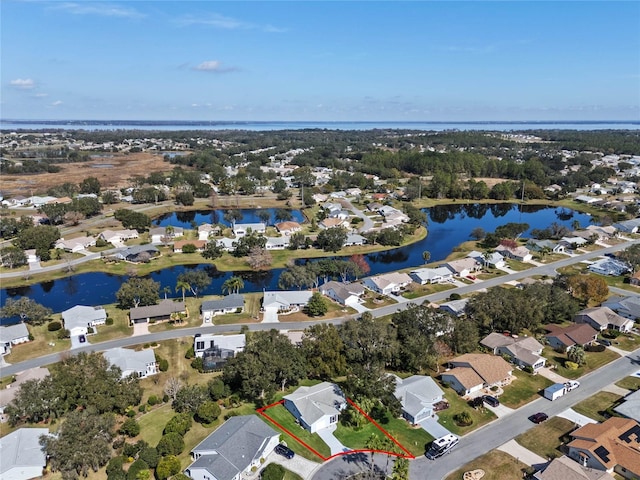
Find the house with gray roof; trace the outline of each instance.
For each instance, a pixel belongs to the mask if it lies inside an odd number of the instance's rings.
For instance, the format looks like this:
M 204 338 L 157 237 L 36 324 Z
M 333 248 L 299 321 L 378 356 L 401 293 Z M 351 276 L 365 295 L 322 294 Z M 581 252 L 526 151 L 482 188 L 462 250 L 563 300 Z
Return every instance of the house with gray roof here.
M 447 267 L 439 267 L 437 268 L 422 268 L 411 271 L 409 275 L 413 281 L 421 285 L 439 283 L 453 279 L 453 274 Z
M 232 228 L 233 232 L 236 237 L 240 237 L 246 235 L 250 232 L 260 234 L 264 234 L 266 231 L 266 224 L 262 222 L 257 223 L 233 223 Z
M 466 256 L 473 259 L 478 263 L 485 266 L 490 266 L 494 268 L 503 268 L 506 264 L 504 257 L 500 253 L 496 252 L 487 252 L 486 254 L 478 251 L 472 251 Z
M 245 346 L 246 340 L 245 334 L 220 335 L 210 334 L 196 334 L 194 338 L 194 352 L 196 357 L 201 357 L 209 350 L 217 350 L 220 357 L 225 358 L 233 357 L 239 352 L 243 351 Z
M 508 335 L 492 332 L 480 341 L 480 344 L 489 349 L 496 355 L 508 356 L 513 362 L 523 367 L 527 366 L 535 370 L 545 366 L 546 360 L 541 354 L 544 347 L 534 337 Z
M 607 301 L 603 302 L 601 306 L 607 307 L 614 311 L 619 315 L 635 321 L 640 320 L 640 296 L 634 295 L 624 297 L 610 297 Z
M 3 414 L 6 406 L 14 399 L 22 384 L 29 380 L 41 380 L 48 376 L 49 376 L 49 370 L 43 367 L 36 367 L 24 371 L 17 374 L 13 377 L 15 380 L 4 388 L 0 389 L 0 414 Z
M 138 245 L 132 246 L 114 254 L 114 257 L 134 263 L 146 262 L 160 253 L 158 249 L 154 245 L 148 244 Z
M 185 303 L 181 301 L 175 301 L 171 299 L 163 299 L 159 304 L 147 306 L 131 308 L 129 315 L 131 323 L 147 323 L 165 320 L 169 320 L 173 314 L 187 314 L 187 311 Z
M 220 299 L 203 301 L 201 305 L 201 314 L 204 322 L 207 323 L 211 322 L 214 316 L 232 313 L 241 313 L 244 309 L 244 296 L 241 294 L 234 293 L 236 294 L 230 294 L 225 296 Z
M 310 387 L 303 386 L 298 388 L 294 393 L 284 396 L 284 407 L 293 415 L 303 428 L 313 433 L 317 431 L 337 424 L 339 415 L 347 406 L 347 402 L 343 392 L 337 385 L 329 382 L 324 382 Z
M 0 355 L 10 354 L 12 346 L 29 341 L 29 332 L 26 325 L 21 322 L 13 325 L 0 326 Z
M 439 305 L 439 309 L 440 309 L 458 317 L 465 315 L 466 310 L 466 306 L 470 299 L 471 298 L 465 298 L 461 299 L 453 300 L 446 302 Z
M 614 480 L 614 477 L 607 472 L 584 466 L 564 455 L 563 456 L 555 458 L 540 471 L 534 474 L 533 478 L 536 480 Z
M 43 471 L 46 466 L 46 456 L 40 444 L 40 437 L 49 434 L 48 428 L 20 428 L 1 438 L 0 439 L 0 478 L 7 480 L 26 480 L 34 478 L 39 478 L 43 476 Z
M 345 283 L 334 281 L 329 281 L 319 287 L 319 292 L 325 295 L 339 303 L 346 306 L 362 303 L 361 297 L 365 294 L 365 289 L 360 283 Z
M 592 308 L 588 308 L 580 311 L 574 316 L 574 322 L 579 323 L 586 323 L 590 325 L 596 330 L 601 331 L 608 329 L 617 330 L 623 332 L 628 332 L 632 329 L 634 324 L 633 320 L 623 317 L 616 313 L 608 307 L 596 307 Z
M 117 347 L 104 351 L 103 355 L 111 366 L 119 367 L 122 372 L 121 378 L 125 378 L 133 374 L 137 375 L 140 379 L 158 373 L 158 369 L 155 354 L 153 350 L 148 348 L 139 351 Z
M 634 219 L 628 220 L 613 224 L 613 227 L 617 230 L 624 233 L 638 233 L 640 230 L 640 218 L 636 218 Z
M 604 258 L 594 262 L 586 268 L 591 272 L 596 273 L 602 275 L 619 276 L 625 274 L 631 270 L 629 266 L 625 263 L 618 260 L 613 259 L 609 258 Z
M 62 312 L 61 317 L 63 321 L 65 329 L 69 330 L 71 336 L 86 335 L 89 327 L 94 328 L 98 325 L 104 325 L 106 321 L 107 315 L 105 309 L 100 306 L 91 306 L 77 305 Z
M 624 402 L 614 408 L 614 411 L 621 415 L 621 416 L 635 420 L 640 423 L 640 389 L 630 393 L 624 397 Z
M 368 242 L 367 241 L 366 238 L 359 234 L 355 233 L 348 233 L 344 245 L 345 246 L 361 246 Z
M 185 473 L 194 480 L 240 480 L 243 474 L 250 474 L 252 467 L 260 468 L 261 460 L 267 457 L 279 442 L 279 433 L 268 425 L 256 415 L 244 415 L 230 418 L 195 447 L 191 452 L 193 462 L 185 469 Z
M 149 234 L 151 243 L 158 244 L 172 241 L 176 238 L 184 236 L 184 231 L 183 227 L 173 226 L 166 226 L 164 227 L 157 227 L 149 229 Z
M 280 311 L 286 311 L 294 307 L 305 307 L 313 294 L 313 292 L 309 290 L 305 291 L 265 291 L 263 301 L 263 309 L 271 309 L 276 308 Z
M 416 375 L 403 379 L 395 375 L 391 375 L 395 378 L 395 396 L 400 402 L 402 406 L 402 415 L 411 424 L 416 425 L 435 414 L 434 405 L 444 399 L 444 393 L 433 379 L 428 376 Z

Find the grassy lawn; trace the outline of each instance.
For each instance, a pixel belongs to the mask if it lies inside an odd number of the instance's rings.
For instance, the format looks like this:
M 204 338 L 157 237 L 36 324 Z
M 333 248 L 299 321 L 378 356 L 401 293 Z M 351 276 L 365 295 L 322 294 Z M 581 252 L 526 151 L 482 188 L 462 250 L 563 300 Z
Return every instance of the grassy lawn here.
M 525 464 L 504 452 L 498 450 L 494 450 L 465 465 L 448 476 L 445 480 L 462 480 L 464 472 L 472 470 L 480 469 L 484 470 L 485 474 L 482 480 L 521 480 L 523 477 L 523 472 L 527 472 L 531 469 Z
M 629 351 L 633 351 L 640 347 L 640 335 L 630 334 L 623 334 L 618 337 L 612 341 L 613 345 L 623 350 Z
M 285 468 L 285 476 L 284 474 L 283 480 L 303 480 L 303 478 L 298 475 L 297 474 L 290 471 Z
M 544 458 L 554 458 L 562 455 L 560 448 L 566 435 L 575 429 L 575 424 L 569 420 L 559 417 L 554 417 L 534 427 L 525 433 L 520 435 L 515 439 L 519 444 Z
M 508 260 L 507 265 L 508 268 L 515 271 L 523 271 L 534 267 L 534 265 L 528 263 L 522 262 L 515 260 Z
M 488 409 L 475 409 L 469 406 L 466 400 L 461 397 L 449 386 L 441 384 L 441 387 L 445 393 L 445 399 L 451 404 L 449 408 L 438 413 L 439 422 L 453 433 L 459 436 L 463 435 L 495 419 L 495 414 Z M 457 426 L 453 418 L 455 415 L 463 411 L 469 412 L 473 421 L 472 425 L 464 427 Z
M 616 404 L 622 397 L 619 395 L 614 393 L 603 391 L 601 391 L 574 406 L 573 408 L 576 412 L 580 413 L 600 422 L 607 419 L 604 415 L 605 411 Z
M 296 424 L 294 417 L 287 411 L 283 405 L 278 405 L 265 410 L 265 414 L 280 424 L 318 452 L 325 457 L 329 457 L 331 454 L 330 449 L 322 439 L 316 434 L 312 434 L 300 426 Z M 283 432 L 282 435 L 287 444 L 295 453 L 315 462 L 322 461 L 316 455 L 289 435 Z M 268 422 L 274 429 L 281 430 L 274 424 Z
M 628 376 L 617 382 L 616 381 L 616 385 L 622 388 L 635 391 L 636 390 L 640 389 L 640 378 Z
M 388 415 L 382 421 L 378 422 L 382 428 L 386 430 L 392 437 L 415 456 L 419 456 L 424 454 L 426 450 L 426 445 L 430 443 L 433 439 L 425 430 L 419 427 L 415 428 L 408 424 L 404 419 L 394 418 Z M 352 428 L 339 424 L 337 429 L 335 435 L 344 445 L 354 449 L 366 449 L 368 440 L 372 435 L 376 435 L 381 439 L 387 438 L 374 424 L 369 423 L 357 431 Z
M 108 317 L 111 317 L 114 321 L 113 325 L 101 325 L 96 327 L 97 333 L 88 336 L 87 339 L 90 343 L 98 343 L 119 338 L 129 337 L 133 332 L 133 327 L 129 327 L 128 314 L 128 310 L 117 309 L 115 305 L 106 308 Z
M 53 353 L 65 351 L 69 349 L 71 344 L 69 339 L 58 339 L 58 335 L 59 331 L 53 332 L 49 332 L 46 325 L 34 326 L 27 324 L 27 329 L 33 336 L 35 340 L 28 342 L 12 346 L 11 353 L 5 356 L 5 360 L 9 363 L 17 363 L 29 359 Z M 51 317 L 59 321 L 59 315 L 54 315 Z
M 456 287 L 448 283 L 444 284 L 434 284 L 420 285 L 413 283 L 407 287 L 407 291 L 402 294 L 402 296 L 409 299 L 413 299 L 439 292 L 449 290 Z
M 363 298 L 365 300 L 363 304 L 366 307 L 370 309 L 375 309 L 390 305 L 397 303 L 392 297 L 379 294 L 367 290 Z
M 567 355 L 564 353 L 559 353 L 548 347 L 544 349 L 543 354 L 548 360 L 547 365 L 555 364 L 557 367 L 556 372 L 562 376 L 571 379 L 576 379 L 583 375 L 599 368 L 618 358 L 618 354 L 608 349 L 603 352 L 586 352 L 586 364 L 581 366 L 575 370 L 570 370 L 564 367 L 564 364 L 567 360 Z
M 513 374 L 517 379 L 508 386 L 504 388 L 504 393 L 499 398 L 502 403 L 511 408 L 517 408 L 538 398 L 541 391 L 553 383 L 552 381 L 540 375 L 533 375 L 517 369 L 513 369 Z

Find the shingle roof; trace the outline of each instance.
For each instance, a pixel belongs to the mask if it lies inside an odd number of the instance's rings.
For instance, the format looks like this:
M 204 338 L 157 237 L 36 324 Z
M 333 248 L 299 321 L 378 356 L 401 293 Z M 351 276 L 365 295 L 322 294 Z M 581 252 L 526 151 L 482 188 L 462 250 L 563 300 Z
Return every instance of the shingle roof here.
M 310 387 L 300 387 L 293 393 L 285 396 L 284 399 L 293 402 L 307 425 L 311 425 L 325 415 L 332 415 L 340 413 L 340 407 L 345 401 L 344 395 L 338 386 L 329 382 L 324 382 Z
M 607 307 L 596 307 L 583 310 L 577 313 L 574 319 L 576 322 L 585 321 L 587 318 L 592 320 L 599 325 L 605 327 L 610 324 L 615 326 L 620 327 L 631 321 L 619 315 L 609 308 Z
M 107 350 L 103 352 L 103 355 L 112 366 L 116 366 L 120 368 L 124 377 L 134 372 L 145 372 L 147 369 L 147 365 L 155 363 L 156 359 L 153 349 L 145 349 L 138 351 L 118 347 Z
M 202 302 L 201 309 L 203 311 L 213 311 L 234 308 L 242 308 L 244 305 L 244 296 L 241 294 L 229 294 L 220 299 L 213 300 L 209 300 Z
M 485 383 L 490 385 L 500 381 L 507 377 L 512 370 L 512 366 L 501 357 L 485 354 L 466 354 L 450 360 L 453 366 L 465 368 L 463 364 L 467 364 L 483 379 Z
M 409 414 L 415 418 L 424 408 L 430 408 L 435 401 L 441 399 L 443 392 L 434 380 L 430 376 L 415 375 L 405 379 L 401 379 L 395 375 L 396 382 L 395 395 L 401 403 L 404 410 Z
M 77 305 L 62 312 L 61 316 L 64 322 L 65 328 L 70 330 L 77 327 L 86 327 L 90 324 L 104 322 L 107 317 L 106 310 L 100 306 L 95 307 L 91 306 Z
M 551 332 L 546 335 L 546 337 L 555 337 L 565 345 L 569 347 L 575 344 L 582 345 L 592 342 L 597 334 L 596 330 L 588 324 L 573 324 L 566 327 L 562 327 L 555 325 L 549 325 L 545 328 Z
M 46 457 L 39 442 L 40 437 L 49 433 L 48 428 L 20 428 L 0 439 L 0 477 L 11 470 L 18 467 L 44 467 L 46 464 Z
M 614 411 L 625 417 L 633 419 L 640 422 L 640 390 L 636 390 L 636 391 L 629 394 L 625 397 L 623 403 L 614 408 Z
M 176 313 L 183 312 L 187 309 L 185 303 L 181 301 L 175 302 L 170 299 L 165 299 L 158 304 L 149 306 L 130 308 L 130 319 L 132 320 L 161 317 Z
M 21 322 L 13 325 L 4 326 L 0 326 L 0 343 L 9 343 L 15 340 L 29 336 L 28 330 L 25 324 Z
M 582 466 L 577 462 L 565 456 L 561 456 L 552 460 L 545 468 L 542 472 L 536 473 L 535 478 L 539 480 L 613 480 L 613 477 L 605 471 L 598 470 Z

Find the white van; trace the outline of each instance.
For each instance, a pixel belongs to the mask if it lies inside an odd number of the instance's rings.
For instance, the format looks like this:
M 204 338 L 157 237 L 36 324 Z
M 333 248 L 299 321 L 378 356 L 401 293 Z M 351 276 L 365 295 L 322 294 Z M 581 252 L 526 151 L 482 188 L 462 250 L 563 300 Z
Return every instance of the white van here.
M 459 442 L 459 438 L 452 434 L 448 434 L 433 441 L 429 449 L 426 454 L 426 457 L 431 460 L 438 458 L 451 451 Z

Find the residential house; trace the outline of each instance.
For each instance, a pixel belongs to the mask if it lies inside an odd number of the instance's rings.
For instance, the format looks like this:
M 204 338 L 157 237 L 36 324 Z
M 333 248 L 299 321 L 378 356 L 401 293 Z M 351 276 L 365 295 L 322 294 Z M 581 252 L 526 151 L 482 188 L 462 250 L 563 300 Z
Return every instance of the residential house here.
M 496 355 L 501 355 L 508 356 L 513 362 L 522 367 L 531 367 L 534 371 L 545 366 L 546 360 L 541 354 L 544 347 L 534 337 L 509 335 L 493 332 L 480 341 L 480 344 L 489 349 Z
M 584 231 L 589 235 L 597 234 L 599 240 L 608 240 L 616 236 L 617 232 L 616 228 L 612 226 L 608 226 L 588 225 Z
M 329 217 L 332 213 L 335 213 L 341 211 L 343 207 L 340 203 L 327 202 L 327 203 L 322 204 L 321 206 L 326 212 Z
M 552 460 L 540 471 L 534 474 L 533 478 L 536 480 L 615 480 L 608 472 L 585 467 L 574 461 L 568 457 L 563 455 Z
M 334 218 L 342 220 L 348 220 L 351 215 L 351 213 L 347 210 L 342 210 L 338 211 L 332 212 L 329 214 L 329 218 Z
M 318 224 L 321 228 L 325 229 L 341 227 L 345 227 L 345 228 L 349 226 L 349 222 L 345 220 L 340 218 L 335 218 L 329 217 L 324 219 Z
M 176 241 L 173 245 L 173 249 L 175 253 L 182 253 L 184 245 L 193 245 L 196 252 L 203 252 L 208 242 L 205 240 L 182 240 L 180 241 Z
M 28 250 L 24 250 L 24 252 L 27 258 L 27 263 L 36 263 L 40 261 L 40 257 L 36 254 L 36 249 L 26 249 Z
M 163 299 L 159 304 L 132 308 L 130 310 L 129 316 L 131 323 L 153 323 L 157 321 L 168 320 L 175 314 L 182 314 L 186 315 L 187 311 L 185 303 L 181 301 L 175 301 L 171 299 Z
M 283 250 L 289 247 L 290 242 L 290 238 L 287 236 L 282 236 L 280 237 L 266 237 L 265 248 L 267 250 Z
M 552 324 L 546 326 L 545 328 L 548 332 L 545 337 L 549 345 L 554 349 L 566 351 L 573 346 L 576 345 L 583 347 L 594 344 L 596 342 L 599 330 L 594 329 L 589 323 L 575 323 L 565 327 Z
M 538 240 L 532 239 L 527 242 L 527 246 L 531 251 L 538 252 L 542 252 L 547 251 L 551 253 L 565 253 L 565 245 L 549 240 Z
M 201 314 L 204 322 L 208 323 L 212 321 L 212 317 L 232 313 L 241 313 L 244 309 L 244 295 L 235 293 L 224 296 L 220 299 L 203 301 L 201 307 Z
M 306 291 L 265 291 L 263 299 L 263 309 L 267 310 L 268 309 L 275 310 L 278 312 L 283 312 L 288 311 L 295 307 L 305 307 L 313 294 L 313 292 L 308 290 Z
M 198 239 L 201 240 L 205 240 L 205 241 L 209 239 L 217 234 L 221 233 L 219 227 L 206 223 L 198 226 Z
M 20 428 L 0 438 L 0 478 L 7 480 L 25 480 L 43 477 L 44 470 L 47 462 L 45 453 L 40 442 L 40 437 L 49 434 L 49 428 Z
M 495 268 L 502 268 L 506 266 L 505 259 L 500 253 L 496 252 L 491 252 L 483 253 L 476 251 L 472 251 L 466 256 L 473 259 L 480 265 L 485 266 L 489 266 Z
M 256 415 L 232 416 L 201 442 L 192 449 L 191 454 L 193 462 L 185 469 L 185 473 L 194 480 L 238 480 L 252 474 L 252 469 L 260 468 L 264 460 L 274 449 L 279 442 L 280 433 L 272 428 Z
M 117 347 L 104 351 L 103 355 L 110 365 L 120 368 L 121 372 L 121 378 L 125 378 L 131 375 L 135 375 L 139 378 L 144 378 L 158 373 L 158 367 L 155 355 L 154 350 L 149 348 L 137 351 L 132 349 L 121 348 Z
M 470 299 L 465 297 L 464 299 L 460 299 L 448 301 L 441 304 L 437 307 L 440 309 L 458 317 L 460 317 L 465 314 L 466 310 L 466 306 Z
M 258 234 L 265 234 L 266 230 L 266 224 L 262 222 L 257 223 L 233 223 L 232 228 L 233 232 L 236 237 L 240 237 L 246 235 L 251 232 Z
M 622 275 L 630 271 L 630 267 L 625 263 L 618 260 L 613 259 L 609 258 L 603 258 L 591 264 L 587 267 L 590 272 L 599 274 L 601 275 L 618 276 Z
M 29 332 L 26 325 L 22 322 L 12 325 L 0 326 L 0 355 L 10 354 L 12 346 L 28 342 L 29 340 Z
M 571 237 L 562 237 L 558 243 L 563 246 L 567 249 L 574 249 L 579 248 L 587 244 L 587 240 L 579 236 L 575 236 Z
M 223 249 L 223 250 L 228 252 L 234 250 L 236 247 L 236 240 L 224 237 L 217 240 L 216 241 L 218 246 Z
M 344 245 L 345 247 L 350 246 L 361 246 L 368 242 L 367 241 L 366 238 L 361 235 L 355 233 L 351 233 L 347 235 Z
M 23 196 L 19 195 L 14 197 L 6 199 L 3 199 L 1 203 L 6 206 L 10 208 L 19 208 L 27 206 L 29 203 L 29 199 Z
M 360 283 L 345 283 L 334 281 L 330 281 L 320 286 L 319 289 L 320 293 L 329 297 L 342 305 L 349 306 L 356 304 L 362 303 L 361 297 L 365 294 L 365 289 Z
M 467 354 L 454 358 L 449 362 L 451 369 L 443 373 L 441 377 L 443 382 L 448 384 L 461 395 L 467 395 L 479 391 L 484 388 L 489 388 L 493 386 L 501 386 L 510 383 L 513 367 L 501 357 L 485 354 Z
M 212 334 L 196 334 L 194 338 L 194 352 L 197 357 L 203 357 L 204 353 L 209 350 L 219 350 L 222 357 L 233 357 L 238 353 L 244 350 L 246 342 L 246 338 L 245 334 L 220 335 Z
M 299 387 L 294 393 L 284 396 L 284 407 L 293 415 L 303 428 L 313 433 L 317 431 L 337 424 L 339 415 L 347 406 L 347 402 L 344 394 L 337 385 L 329 382 L 324 382 L 310 387 Z
M 372 202 L 368 204 L 367 205 L 367 209 L 372 212 L 378 212 L 383 206 L 384 205 L 376 202 Z
M 570 433 L 572 440 L 567 446 L 569 457 L 585 467 L 617 474 L 628 479 L 636 479 L 640 477 L 640 424 L 634 420 L 615 417 L 611 417 L 602 423 L 588 424 Z
M 159 255 L 159 250 L 154 245 L 148 244 L 142 245 L 134 245 L 114 254 L 113 257 L 133 263 L 145 263 L 154 257 Z
M 42 367 L 36 367 L 24 371 L 14 375 L 14 381 L 10 383 L 5 387 L 0 390 L 0 415 L 4 414 L 4 411 L 7 405 L 12 402 L 16 395 L 19 391 L 22 384 L 30 380 L 42 380 L 50 374 L 46 368 Z
M 496 251 L 504 256 L 518 261 L 525 262 L 531 261 L 533 257 L 529 249 L 523 246 L 512 247 L 504 245 L 499 245 L 496 249 Z
M 598 198 L 585 195 L 577 195 L 579 196 L 575 197 L 575 201 L 582 203 L 591 204 L 595 203 L 599 200 Z
M 638 233 L 640 230 L 640 218 L 636 218 L 634 219 L 628 220 L 616 223 L 612 225 L 617 231 L 624 233 Z
M 445 267 L 440 267 L 436 268 L 422 268 L 411 271 L 409 275 L 415 283 L 422 285 L 428 284 L 441 283 L 452 279 L 453 276 L 452 271 Z
M 353 188 L 349 188 L 345 190 L 347 195 L 351 197 L 357 197 L 361 195 L 362 195 L 362 190 L 359 188 L 355 187 Z
M 609 308 L 625 318 L 636 321 L 640 320 L 640 296 L 631 295 L 630 296 L 624 297 L 615 296 L 602 303 L 601 306 Z
M 470 275 L 481 268 L 482 264 L 475 259 L 469 257 L 450 261 L 442 265 L 447 268 L 451 271 L 453 275 L 460 277 L 466 277 Z
M 617 413 L 623 417 L 632 419 L 636 421 L 636 422 L 640 422 L 640 389 L 632 392 L 628 394 L 624 397 L 624 401 L 613 409 Z
M 400 401 L 402 409 L 402 416 L 410 423 L 414 425 L 418 424 L 426 419 L 435 415 L 434 405 L 444 399 L 444 393 L 437 384 L 431 377 L 422 375 L 416 375 L 403 379 L 394 375 L 395 381 L 395 390 L 394 395 Z
M 168 243 L 172 241 L 176 238 L 184 236 L 184 228 L 176 226 L 167 226 L 165 227 L 157 227 L 149 229 L 149 234 L 151 243 L 154 244 Z
M 396 272 L 391 272 L 391 273 L 370 277 L 363 280 L 362 284 L 367 288 L 381 294 L 386 295 L 390 294 L 394 292 L 399 292 L 403 288 L 412 283 L 412 279 L 408 274 Z
M 137 230 L 126 229 L 124 230 L 106 230 L 100 233 L 99 238 L 106 242 L 114 245 L 114 246 L 123 244 L 126 240 L 137 239 L 139 236 Z
M 640 287 L 640 269 L 639 271 L 630 276 L 629 281 L 630 284 L 637 287 Z
M 65 329 L 69 330 L 71 336 L 88 335 L 88 328 L 94 329 L 99 325 L 105 325 L 107 314 L 103 307 L 99 306 L 94 307 L 92 306 L 77 305 L 69 309 L 63 311 L 61 315 Z
M 88 247 L 95 246 L 96 242 L 96 237 L 78 237 L 72 239 L 66 240 L 63 238 L 59 239 L 54 245 L 56 249 L 59 249 L 74 253 L 80 252 L 86 250 Z
M 575 323 L 587 323 L 597 330 L 602 331 L 606 329 L 611 329 L 623 332 L 628 332 L 632 329 L 634 324 L 633 320 L 620 316 L 608 307 L 595 307 L 579 311 L 573 319 Z
M 302 229 L 301 225 L 297 222 L 293 221 L 283 221 L 285 222 L 275 223 L 275 227 L 279 233 L 289 236 L 290 235 L 297 232 L 300 232 Z

